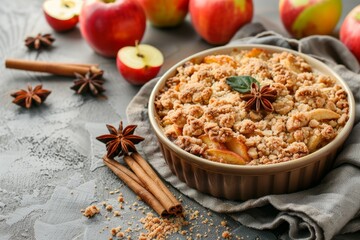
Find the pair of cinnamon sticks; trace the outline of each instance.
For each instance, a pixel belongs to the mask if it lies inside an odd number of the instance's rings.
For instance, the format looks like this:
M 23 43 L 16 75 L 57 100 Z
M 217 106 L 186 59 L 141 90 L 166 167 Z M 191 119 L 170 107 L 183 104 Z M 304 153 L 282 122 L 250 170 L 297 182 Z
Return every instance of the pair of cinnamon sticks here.
M 145 202 L 156 212 L 162 217 L 167 217 L 171 215 L 180 215 L 183 211 L 182 205 L 169 190 L 144 158 L 138 153 L 133 153 L 130 155 L 124 157 L 124 160 L 131 170 L 130 170 L 123 165 L 116 161 L 107 157 L 106 154 L 103 158 L 104 163 L 130 188 Z
M 71 63 L 50 62 L 40 61 L 35 61 L 19 59 L 5 59 L 5 67 L 14 69 L 32 71 L 54 74 L 64 76 L 74 77 L 76 72 L 83 75 L 90 71 L 93 73 L 102 73 L 103 71 L 99 68 L 98 64 L 93 64 Z

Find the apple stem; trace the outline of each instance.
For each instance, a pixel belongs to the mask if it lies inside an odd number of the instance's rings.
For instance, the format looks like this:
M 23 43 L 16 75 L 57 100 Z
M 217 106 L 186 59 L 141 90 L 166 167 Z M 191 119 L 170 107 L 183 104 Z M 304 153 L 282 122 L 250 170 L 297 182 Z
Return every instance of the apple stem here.
M 139 42 L 137 39 L 135 42 L 135 47 L 137 52 L 137 56 L 143 60 L 145 64 L 145 67 L 147 67 L 146 63 L 145 62 L 145 58 L 144 60 L 145 56 L 141 53 L 140 54 L 139 46 L 138 48 Z
M 62 5 L 66 7 L 66 8 L 70 8 L 74 6 L 74 2 L 70 0 L 61 0 Z
M 112 3 L 116 1 L 114 0 L 102 0 L 102 2 L 107 3 Z

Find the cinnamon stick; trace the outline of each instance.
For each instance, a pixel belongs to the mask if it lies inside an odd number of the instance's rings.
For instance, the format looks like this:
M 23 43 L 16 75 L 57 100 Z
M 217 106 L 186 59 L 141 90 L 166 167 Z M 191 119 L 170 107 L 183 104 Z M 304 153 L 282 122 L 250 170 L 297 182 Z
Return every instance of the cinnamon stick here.
M 161 216 L 164 217 L 170 216 L 166 210 L 163 205 L 159 202 L 159 200 L 140 184 L 139 184 L 137 176 L 125 167 L 116 161 L 111 159 L 110 159 L 105 155 L 103 158 L 104 163 L 113 171 L 115 175 L 116 175 L 131 189 L 145 202 L 156 212 Z
M 99 67 L 99 64 L 94 64 L 78 63 L 70 63 L 60 62 L 56 64 L 62 65 L 77 66 L 90 68 L 93 67 Z
M 5 64 L 6 68 L 18 69 L 19 70 L 25 70 L 39 72 L 50 73 L 63 76 L 68 76 L 75 77 L 74 72 L 84 75 L 90 70 L 94 73 L 99 73 L 103 71 L 97 67 L 92 65 L 88 66 L 87 64 L 68 64 L 52 62 L 38 61 L 25 60 L 19 59 L 6 59 Z
M 161 189 L 167 196 L 171 201 L 173 205 L 173 208 L 169 210 L 170 213 L 174 212 L 178 214 L 182 213 L 183 209 L 181 204 L 170 191 L 165 185 L 145 159 L 138 153 L 135 152 L 131 154 L 131 156 L 141 167 L 148 175 Z
M 152 193 L 165 208 L 167 212 L 171 214 L 176 213 L 176 209 L 173 204 L 171 200 L 153 180 L 149 176 L 134 159 L 130 156 L 124 156 L 124 160 L 127 164 L 139 178 L 140 180 L 148 191 Z

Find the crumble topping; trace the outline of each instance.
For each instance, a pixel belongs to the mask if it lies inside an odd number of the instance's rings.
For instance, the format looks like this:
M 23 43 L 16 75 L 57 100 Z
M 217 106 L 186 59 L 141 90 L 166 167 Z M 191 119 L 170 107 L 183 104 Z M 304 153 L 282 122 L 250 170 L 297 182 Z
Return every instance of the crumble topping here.
M 84 210 L 83 215 L 86 217 L 90 218 L 99 213 L 100 213 L 100 209 L 95 205 L 90 205 L 92 206 L 89 206 Z
M 160 123 L 167 137 L 181 148 L 193 154 L 215 161 L 231 163 L 225 155 L 230 151 L 241 156 L 242 151 L 250 160 L 245 161 L 247 165 L 268 164 L 289 161 L 306 155 L 317 150 L 332 141 L 345 125 L 349 117 L 349 105 L 346 92 L 336 80 L 315 70 L 301 57 L 288 52 L 273 53 L 260 49 L 234 51 L 228 55 L 210 55 L 204 58 L 202 62 L 188 61 L 177 69 L 177 74 L 167 80 L 164 87 L 156 97 L 155 106 L 160 119 Z M 253 76 L 262 86 L 269 85 L 277 91 L 277 99 L 272 103 L 274 111 L 270 113 L 245 109 L 246 101 L 242 100 L 243 93 L 235 91 L 227 84 L 226 79 L 231 76 Z M 229 142 L 236 138 L 242 142 L 240 153 L 235 150 Z M 211 142 L 216 142 L 210 144 L 201 139 L 204 135 L 208 136 Z M 207 150 L 215 147 L 222 151 L 212 151 L 212 155 L 207 154 Z

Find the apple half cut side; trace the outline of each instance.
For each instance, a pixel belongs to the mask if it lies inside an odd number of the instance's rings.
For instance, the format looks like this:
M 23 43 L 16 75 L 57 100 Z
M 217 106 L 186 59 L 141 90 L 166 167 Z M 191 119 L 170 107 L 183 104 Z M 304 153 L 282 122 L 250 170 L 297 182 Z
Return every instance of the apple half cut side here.
M 67 31 L 72 29 L 76 26 L 79 21 L 79 16 L 81 9 L 83 1 L 81 0 L 48 0 L 43 3 L 43 10 L 47 21 L 50 26 L 56 31 L 60 32 Z
M 150 45 L 144 44 L 133 46 L 127 46 L 120 49 L 117 56 L 117 67 L 123 78 L 132 84 L 137 85 L 142 85 L 157 76 L 163 64 L 164 60 L 163 54 L 156 48 Z

